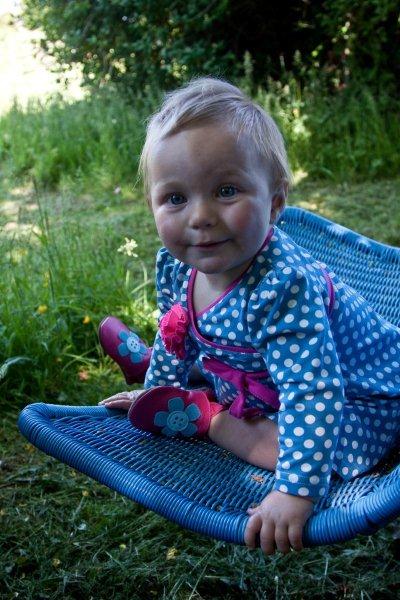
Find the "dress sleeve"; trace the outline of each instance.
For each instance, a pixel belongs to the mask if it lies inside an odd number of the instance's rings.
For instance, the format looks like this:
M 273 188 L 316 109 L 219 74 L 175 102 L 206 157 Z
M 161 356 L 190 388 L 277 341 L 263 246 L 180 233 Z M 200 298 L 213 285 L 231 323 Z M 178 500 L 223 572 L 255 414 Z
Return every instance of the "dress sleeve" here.
M 189 373 L 199 353 L 187 334 L 185 341 L 185 356 L 181 360 L 173 354 L 168 353 L 164 345 L 159 327 L 154 342 L 150 364 L 147 371 L 144 386 L 146 388 L 163 385 L 186 388 Z M 180 300 L 180 291 L 182 276 L 179 271 L 181 263 L 173 258 L 165 248 L 161 248 L 157 254 L 156 267 L 156 280 L 157 302 L 160 315 L 159 323 L 164 315 Z
M 279 392 L 280 406 L 278 416 L 279 453 L 276 471 L 275 489 L 286 493 L 308 497 L 316 500 L 325 494 L 330 478 L 344 400 L 344 389 L 339 360 L 333 339 L 327 309 L 329 296 L 322 278 L 313 277 L 305 270 L 287 268 L 269 273 L 251 296 L 247 318 L 250 338 L 257 349 L 261 352 L 270 375 Z

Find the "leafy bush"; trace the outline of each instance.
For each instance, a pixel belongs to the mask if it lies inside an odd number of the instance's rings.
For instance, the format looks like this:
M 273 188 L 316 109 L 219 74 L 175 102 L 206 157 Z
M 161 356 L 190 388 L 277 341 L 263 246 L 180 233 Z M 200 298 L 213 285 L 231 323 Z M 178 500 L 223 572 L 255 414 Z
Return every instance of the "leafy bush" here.
M 111 81 L 136 94 L 140 91 L 173 85 L 186 79 L 188 75 L 202 71 L 218 73 L 235 72 L 235 56 L 226 46 L 219 34 L 228 5 L 228 0 L 179 0 L 172 3 L 166 0 L 98 0 L 94 2 L 57 0 L 27 0 L 25 4 L 25 20 L 29 26 L 42 28 L 46 34 L 41 46 L 52 55 L 66 71 L 72 63 L 82 63 L 85 83 L 99 85 Z
M 329 65 L 331 73 L 337 80 L 339 84 L 347 84 L 354 80 L 361 81 L 375 90 L 388 92 L 388 87 L 399 90 L 400 62 L 400 15 L 399 4 L 397 0 L 369 0 L 358 2 L 351 0 L 326 0 L 323 4 L 323 9 L 318 11 L 317 22 L 323 33 L 324 38 L 316 49 L 314 54 L 318 65 Z
M 244 75 L 244 58 L 246 54 L 251 57 L 253 79 L 256 85 L 265 85 L 269 77 L 281 81 L 290 70 L 303 85 L 311 79 L 326 79 L 331 89 L 356 80 L 366 82 L 377 91 L 388 86 L 399 90 L 400 60 L 400 35 L 399 6 L 397 0 L 365 0 L 361 3 L 350 0 L 325 0 L 321 2 L 274 0 L 266 3 L 261 0 L 153 0 L 25 0 L 24 18 L 29 27 L 43 29 L 42 48 L 57 59 L 61 70 L 67 73 L 72 63 L 82 64 L 85 83 L 94 86 L 112 82 L 135 94 L 152 89 L 169 89 L 198 74 L 221 75 L 234 80 Z

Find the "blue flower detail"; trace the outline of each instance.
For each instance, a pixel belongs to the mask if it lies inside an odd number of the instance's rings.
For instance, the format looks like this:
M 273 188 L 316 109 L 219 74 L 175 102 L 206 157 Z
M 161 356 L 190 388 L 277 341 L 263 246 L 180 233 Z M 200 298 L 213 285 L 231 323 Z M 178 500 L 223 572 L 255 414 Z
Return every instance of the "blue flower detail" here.
M 168 402 L 168 411 L 159 411 L 155 414 L 154 423 L 156 426 L 163 427 L 161 433 L 167 436 L 172 436 L 180 433 L 184 436 L 193 436 L 199 428 L 190 421 L 196 421 L 202 414 L 197 405 L 193 403 L 185 407 L 183 400 L 179 397 L 173 397 Z
M 135 333 L 131 331 L 127 332 L 122 330 L 118 335 L 119 339 L 124 343 L 119 344 L 118 348 L 118 352 L 120 356 L 125 357 L 129 355 L 131 362 L 135 364 L 139 363 L 143 360 L 147 353 L 147 349 L 145 345 Z

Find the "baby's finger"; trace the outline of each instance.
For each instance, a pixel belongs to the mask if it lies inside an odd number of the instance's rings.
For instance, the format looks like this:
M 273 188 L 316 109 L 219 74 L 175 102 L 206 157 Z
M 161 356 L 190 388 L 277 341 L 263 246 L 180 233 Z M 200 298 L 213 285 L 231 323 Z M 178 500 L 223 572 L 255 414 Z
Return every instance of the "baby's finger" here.
M 302 532 L 303 528 L 299 525 L 293 524 L 295 525 L 290 525 L 288 529 L 288 535 L 290 543 L 291 546 L 294 550 L 299 551 L 303 549 L 302 536 Z
M 107 404 L 116 400 L 125 399 L 129 398 L 128 394 L 130 393 L 128 392 L 120 392 L 122 393 L 118 393 L 101 401 L 97 404 L 102 405 Z
M 101 405 L 107 405 L 116 401 L 127 401 L 131 403 L 136 400 L 139 394 L 141 393 L 139 389 L 134 391 L 126 391 L 118 393 L 99 402 L 98 404 Z
M 100 403 L 102 405 L 108 408 L 117 408 L 125 410 L 129 410 L 132 404 L 132 400 L 122 398 L 120 399 L 112 400 Z
M 273 521 L 268 519 L 264 521 L 260 534 L 260 546 L 264 554 L 270 555 L 274 554 L 275 550 L 275 525 Z
M 253 506 L 255 507 L 250 507 L 247 509 L 247 513 L 250 515 L 252 515 L 259 511 L 259 506 Z
M 288 527 L 285 525 L 277 525 L 275 529 L 275 539 L 277 550 L 285 554 L 290 552 L 290 545 L 288 533 Z
M 256 537 L 260 530 L 262 525 L 262 520 L 260 514 L 255 514 L 249 518 L 246 528 L 244 538 L 245 543 L 248 548 L 253 549 L 256 547 Z

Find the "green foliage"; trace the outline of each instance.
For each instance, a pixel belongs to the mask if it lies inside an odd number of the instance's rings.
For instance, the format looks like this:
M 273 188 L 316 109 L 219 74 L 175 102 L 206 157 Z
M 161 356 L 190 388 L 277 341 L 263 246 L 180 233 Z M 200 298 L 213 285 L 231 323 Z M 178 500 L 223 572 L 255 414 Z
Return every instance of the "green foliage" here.
M 375 99 L 368 88 L 353 89 L 351 94 L 345 89 L 322 103 L 310 104 L 310 115 L 307 122 L 312 142 L 308 146 L 304 155 L 304 165 L 311 178 L 328 178 L 343 181 L 373 179 L 385 177 L 392 177 L 399 172 L 400 167 L 398 142 L 400 135 L 399 107 L 392 104 L 386 95 Z
M 223 73 L 228 69 L 235 72 L 235 56 L 217 35 L 228 6 L 228 0 L 179 0 L 172 2 L 165 0 L 98 0 L 94 2 L 61 0 L 25 0 L 25 19 L 29 26 L 43 28 L 46 37 L 42 42 L 43 48 L 57 59 L 58 63 L 67 70 L 69 65 L 77 62 L 82 63 L 85 83 L 97 86 L 111 81 L 130 91 L 138 92 L 159 86 L 166 87 L 182 82 L 191 74 L 201 72 Z
M 82 100 L 69 103 L 57 98 L 45 103 L 32 101 L 25 110 L 16 104 L 6 115 L 0 118 L 0 160 L 7 171 L 15 177 L 27 174 L 35 179 L 41 186 L 54 187 L 69 177 L 78 179 L 106 177 L 109 187 L 119 185 L 123 180 L 133 182 L 143 139 L 143 115 L 149 112 L 149 105 L 137 99 L 134 107 L 127 101 L 109 91 L 104 91 L 100 96 L 92 95 Z
M 305 86 L 312 79 L 324 80 L 331 90 L 361 80 L 377 93 L 388 87 L 399 90 L 400 40 L 399 6 L 397 0 L 365 0 L 361 3 L 350 0 L 325 0 L 321 2 L 274 0 L 267 3 L 261 0 L 152 0 L 25 0 L 24 18 L 28 26 L 41 28 L 45 34 L 41 44 L 44 50 L 55 57 L 61 70 L 67 73 L 73 63 L 82 64 L 85 83 L 93 87 L 112 82 L 123 88 L 125 94 L 175 87 L 194 75 L 205 74 L 221 75 L 233 80 L 248 75 L 249 61 L 255 85 L 265 85 L 267 79 L 284 80 L 288 70 Z
M 399 141 L 400 137 L 399 103 L 383 93 L 377 98 L 367 86 L 344 87 L 330 95 L 308 87 L 302 91 L 296 81 L 290 80 L 288 85 L 271 84 L 269 93 L 259 92 L 258 101 L 275 116 L 283 131 L 288 144 L 289 156 L 294 169 L 304 171 L 310 179 L 329 179 L 335 181 L 362 181 L 395 176 L 400 167 Z
M 319 66 L 325 65 L 330 69 L 331 77 L 337 77 L 337 83 L 344 84 L 357 80 L 374 87 L 375 91 L 388 90 L 388 86 L 392 89 L 399 89 L 398 80 L 400 73 L 400 8 L 398 0 L 371 0 L 355 2 L 351 0 L 325 0 L 322 12 L 318 12 L 317 21 L 323 31 L 325 40 L 315 51 L 315 57 Z

